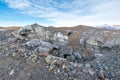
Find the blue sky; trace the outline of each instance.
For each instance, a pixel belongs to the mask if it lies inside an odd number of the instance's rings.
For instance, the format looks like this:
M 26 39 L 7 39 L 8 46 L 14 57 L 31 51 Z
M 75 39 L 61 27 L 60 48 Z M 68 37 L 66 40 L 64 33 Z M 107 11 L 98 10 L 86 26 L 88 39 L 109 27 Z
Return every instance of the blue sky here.
M 73 26 L 82 24 L 83 25 L 90 25 L 92 26 L 106 24 L 114 25 L 115 24 L 120 25 L 120 0 L 0 0 L 0 26 L 12 26 L 16 25 L 19 26 L 24 26 L 24 25 L 36 23 L 47 26 L 49 25 L 58 26 Z

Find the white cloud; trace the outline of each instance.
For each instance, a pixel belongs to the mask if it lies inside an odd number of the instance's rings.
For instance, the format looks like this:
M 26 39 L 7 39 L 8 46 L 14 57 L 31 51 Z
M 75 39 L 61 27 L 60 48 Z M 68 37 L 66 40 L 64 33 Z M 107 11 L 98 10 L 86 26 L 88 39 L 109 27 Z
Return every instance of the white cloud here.
M 11 8 L 20 9 L 24 9 L 30 7 L 30 3 L 29 0 L 4 0 L 7 4 L 8 2 L 9 7 Z
M 34 17 L 43 18 L 55 24 L 52 25 L 59 26 L 70 26 L 82 24 L 88 25 L 92 25 L 109 24 L 119 24 L 120 18 L 119 13 L 120 15 L 120 0 L 3 0 L 8 4 L 10 8 L 13 8 L 21 10 L 21 13 L 30 15 Z

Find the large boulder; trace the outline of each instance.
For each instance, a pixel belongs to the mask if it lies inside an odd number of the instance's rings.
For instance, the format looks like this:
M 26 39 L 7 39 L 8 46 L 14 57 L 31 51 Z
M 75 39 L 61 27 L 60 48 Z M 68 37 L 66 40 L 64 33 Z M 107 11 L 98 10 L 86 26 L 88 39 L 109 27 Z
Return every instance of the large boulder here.
M 73 48 L 70 46 L 64 46 L 60 48 L 59 52 L 59 56 L 64 58 L 68 58 L 66 57 L 69 56 L 73 54 Z
M 32 49 L 36 52 L 41 52 L 45 51 L 50 52 L 54 49 L 56 49 L 60 47 L 49 42 L 44 41 L 37 39 L 33 39 L 25 43 L 25 47 L 26 46 L 30 49 Z
M 64 43 L 68 43 L 68 36 L 63 34 L 64 33 L 58 32 L 57 32 L 54 30 L 52 30 L 52 31 L 47 28 L 47 27 L 39 25 L 35 23 L 35 24 L 25 26 L 19 29 L 19 30 L 12 33 L 16 38 L 23 39 L 29 39 L 27 38 L 32 39 L 33 39 L 33 38 L 42 40 L 51 41 L 55 41 Z M 54 27 L 53 29 L 55 29 Z
M 45 28 L 44 26 L 41 26 L 37 24 L 32 24 L 34 25 L 28 25 L 19 29 L 18 32 L 19 35 L 22 36 L 26 37 L 27 38 L 35 38 L 33 37 L 38 38 L 44 40 L 45 38 L 45 31 L 46 33 Z
M 82 47 L 88 50 L 93 52 L 94 53 L 99 53 L 102 51 L 100 50 L 106 48 L 107 49 L 111 49 L 116 46 L 120 45 L 120 31 L 112 31 L 104 30 L 100 30 L 98 31 L 89 32 L 85 34 L 82 34 L 84 35 L 80 38 L 80 42 L 79 42 Z

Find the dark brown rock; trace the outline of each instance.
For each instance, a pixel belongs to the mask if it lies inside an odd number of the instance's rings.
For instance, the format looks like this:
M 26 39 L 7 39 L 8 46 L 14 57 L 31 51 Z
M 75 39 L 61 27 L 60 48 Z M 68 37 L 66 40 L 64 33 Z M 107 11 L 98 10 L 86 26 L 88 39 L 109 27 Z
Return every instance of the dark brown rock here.
M 46 57 L 50 54 L 49 53 L 45 51 L 46 52 L 40 52 L 37 54 L 41 57 Z

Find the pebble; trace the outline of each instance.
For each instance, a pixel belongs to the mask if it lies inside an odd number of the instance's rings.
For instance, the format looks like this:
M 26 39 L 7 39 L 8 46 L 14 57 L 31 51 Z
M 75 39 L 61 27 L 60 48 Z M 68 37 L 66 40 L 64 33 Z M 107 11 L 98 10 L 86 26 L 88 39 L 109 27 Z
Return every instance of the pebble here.
M 74 62 L 70 62 L 70 65 L 74 65 Z
M 25 53 L 27 51 L 23 48 L 19 48 L 18 51 L 20 53 Z
M 15 74 L 14 69 L 11 69 L 10 73 L 8 74 L 10 75 L 14 74 L 14 72 Z
M 82 72 L 87 73 L 88 73 L 88 70 L 86 69 L 82 69 Z
M 110 74 L 111 77 L 115 77 L 115 75 L 112 71 Z
M 68 68 L 68 67 L 64 69 L 66 72 L 72 71 Z
M 81 64 L 77 64 L 79 65 L 76 67 L 81 68 L 83 67 L 83 64 L 79 63 Z
M 68 74 L 67 72 L 68 76 L 72 76 L 72 72 L 68 72 Z
M 49 67 L 49 71 L 53 71 L 55 69 L 55 65 L 52 65 Z
M 72 73 L 75 74 L 76 72 L 76 70 L 73 70 Z
M 62 70 L 58 69 L 57 72 L 60 73 L 61 71 Z
M 17 44 L 16 43 L 12 43 L 11 46 L 11 48 L 13 48 L 17 47 Z
M 102 80 L 104 80 L 105 79 L 103 71 L 101 71 L 98 73 L 98 77 Z
M 90 69 L 88 70 L 89 74 L 93 76 L 95 72 L 94 72 Z
M 85 65 L 86 68 L 89 68 L 91 65 L 87 63 Z
M 69 65 L 69 68 L 71 71 L 75 69 L 74 68 L 72 65 Z
M 67 56 L 67 60 L 70 60 L 68 61 L 74 62 L 76 58 L 75 57 L 74 55 L 70 55 L 72 56 Z
M 82 58 L 81 54 L 77 51 L 78 52 L 74 52 L 75 57 L 80 60 L 81 58 L 82 60 Z
M 14 51 L 12 55 L 14 58 L 16 55 L 16 53 Z
M 36 61 L 39 60 L 35 57 L 36 58 L 32 58 L 32 63 L 38 62 Z
M 31 61 L 34 63 L 38 61 L 38 56 L 34 54 L 32 55 L 31 56 Z
M 105 70 L 108 70 L 108 67 L 105 67 Z
M 78 67 L 78 63 L 74 63 L 73 67 L 74 65 L 74 67 Z
M 67 79 L 68 78 L 68 74 L 66 73 L 64 73 L 64 77 Z
M 102 57 L 104 55 L 102 54 L 97 54 L 99 53 L 95 54 L 94 55 L 95 58 Z
M 65 69 L 67 67 L 66 64 L 63 64 L 62 67 L 62 69 Z

